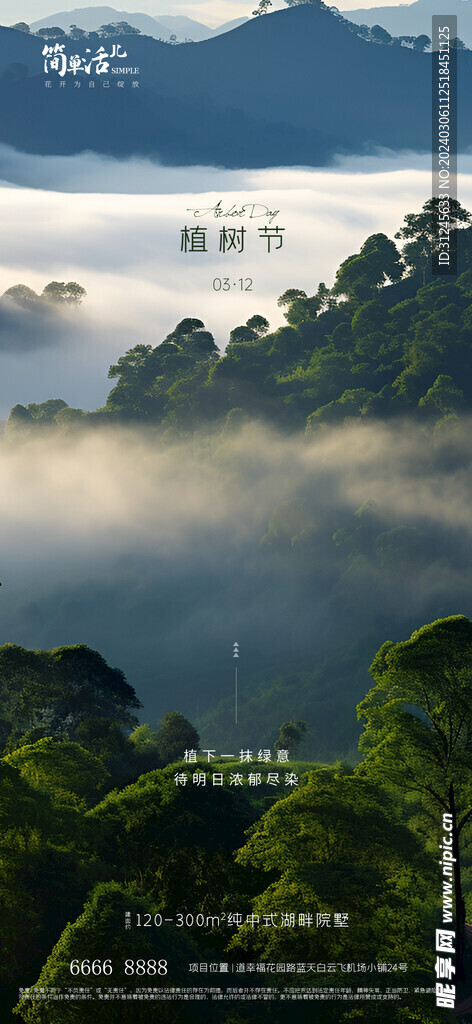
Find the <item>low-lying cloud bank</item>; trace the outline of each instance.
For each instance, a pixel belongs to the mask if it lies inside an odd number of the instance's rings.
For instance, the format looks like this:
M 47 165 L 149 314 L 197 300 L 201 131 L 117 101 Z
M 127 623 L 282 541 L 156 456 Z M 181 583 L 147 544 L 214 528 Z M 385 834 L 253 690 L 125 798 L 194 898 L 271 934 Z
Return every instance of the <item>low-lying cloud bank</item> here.
M 284 436 L 251 422 L 240 433 L 198 438 L 188 443 L 164 444 L 152 430 L 94 429 L 71 437 L 40 430 L 28 440 L 9 436 L 0 446 L 0 528 L 8 541 L 2 560 L 2 639 L 30 647 L 46 647 L 82 641 L 101 651 L 110 662 L 123 668 L 144 702 L 146 720 L 175 707 L 194 717 L 227 696 L 232 642 L 240 641 L 245 677 L 269 670 L 284 676 L 362 641 L 375 647 L 383 640 L 400 638 L 427 621 L 459 611 L 472 616 L 472 483 L 469 421 L 440 440 L 410 424 L 355 424 L 310 438 Z M 365 686 L 369 658 L 365 653 Z
M 428 154 L 379 148 L 375 153 L 367 155 L 335 156 L 332 166 L 326 168 L 294 167 L 230 170 L 209 166 L 168 167 L 155 160 L 140 158 L 117 159 L 89 152 L 68 156 L 57 156 L 22 153 L 7 145 L 0 143 L 0 179 L 15 186 L 74 193 L 172 194 L 209 191 L 215 188 L 227 191 L 316 187 L 316 183 L 327 181 L 334 173 L 338 176 L 386 173 L 403 170 L 430 173 L 431 160 Z M 472 155 L 462 155 L 460 165 L 461 175 L 472 173 Z

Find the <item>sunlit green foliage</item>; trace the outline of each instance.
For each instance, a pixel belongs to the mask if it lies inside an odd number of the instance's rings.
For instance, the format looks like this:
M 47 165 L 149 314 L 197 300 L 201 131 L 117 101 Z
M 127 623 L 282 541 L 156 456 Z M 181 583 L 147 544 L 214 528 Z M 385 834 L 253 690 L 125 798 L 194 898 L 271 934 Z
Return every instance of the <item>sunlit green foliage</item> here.
M 94 796 L 96 800 L 106 788 L 110 777 L 101 759 L 94 756 L 77 743 L 45 737 L 32 744 L 23 745 L 4 757 L 5 761 L 19 770 L 21 776 L 34 788 L 50 794 L 59 801 L 66 800 L 71 794 L 81 800 Z
M 165 924 L 157 928 L 133 927 L 131 934 L 124 929 L 125 913 L 130 913 L 135 926 L 138 914 L 143 921 L 145 913 L 153 916 L 157 908 L 149 899 L 145 899 L 115 883 L 99 884 L 92 892 L 79 917 L 67 925 L 37 978 L 37 988 L 56 987 L 66 991 L 73 986 L 89 989 L 93 992 L 115 986 L 133 991 L 137 986 L 165 988 L 186 982 L 188 963 L 198 954 L 183 931 L 179 932 Z M 16 1009 L 26 1024 L 73 1024 L 77 1021 L 95 1024 L 98 1015 L 101 1020 L 131 1022 L 161 1021 L 165 1024 L 185 1024 L 185 1016 L 179 1003 L 139 1000 L 127 1004 L 119 1003 L 103 1006 L 103 1002 L 73 999 L 69 1002 L 62 1001 L 30 1002 L 21 999 Z M 151 962 L 155 975 L 138 978 L 125 975 L 125 965 L 130 959 Z M 71 966 L 85 962 L 102 966 L 112 974 L 78 976 L 71 974 Z
M 248 842 L 236 856 L 240 863 L 261 868 L 276 877 L 254 902 L 253 907 L 261 922 L 261 927 L 242 926 L 231 945 L 232 949 L 260 955 L 261 959 L 274 960 L 286 958 L 331 961 L 350 959 L 408 960 L 410 971 L 429 969 L 433 954 L 428 949 L 428 930 L 434 917 L 435 899 L 429 897 L 435 862 L 426 855 L 421 843 L 402 820 L 402 809 L 383 790 L 350 773 L 332 767 L 309 773 L 307 784 L 287 798 L 277 802 L 251 829 Z M 348 928 L 332 927 L 265 928 L 261 918 L 272 911 L 279 913 L 348 913 L 350 924 Z
M 441 619 L 414 632 L 408 640 L 396 643 L 388 640 L 378 652 L 370 670 L 377 683 L 358 707 L 359 717 L 365 719 L 365 730 L 359 745 L 365 756 L 359 771 L 363 777 L 381 781 L 406 793 L 420 793 L 425 811 L 438 823 L 442 814 L 450 815 L 456 905 L 457 977 L 463 981 L 464 934 L 465 912 L 461 883 L 459 842 L 469 829 L 472 818 L 472 697 L 470 684 L 472 668 L 472 624 L 465 616 L 457 615 Z M 441 833 L 436 825 L 438 841 Z

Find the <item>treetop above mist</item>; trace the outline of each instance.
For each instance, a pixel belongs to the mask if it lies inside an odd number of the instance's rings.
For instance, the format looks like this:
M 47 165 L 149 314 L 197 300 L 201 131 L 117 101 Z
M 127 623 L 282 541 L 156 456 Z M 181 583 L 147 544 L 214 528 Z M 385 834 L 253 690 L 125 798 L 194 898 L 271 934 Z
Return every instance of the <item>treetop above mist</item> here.
M 39 304 L 77 306 L 81 304 L 87 293 L 85 289 L 77 283 L 72 281 L 66 283 L 53 281 L 47 284 L 40 295 L 27 285 L 19 284 L 9 287 L 3 294 L 2 299 L 10 299 L 19 305 L 29 308 Z

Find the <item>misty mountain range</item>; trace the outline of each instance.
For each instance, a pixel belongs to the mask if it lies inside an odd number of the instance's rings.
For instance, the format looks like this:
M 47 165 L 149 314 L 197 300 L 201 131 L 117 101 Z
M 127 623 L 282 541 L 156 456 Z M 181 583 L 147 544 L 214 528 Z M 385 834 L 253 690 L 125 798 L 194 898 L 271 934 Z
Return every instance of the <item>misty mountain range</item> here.
M 409 35 L 414 36 L 425 34 L 431 37 L 431 20 L 433 15 L 440 15 L 457 16 L 457 34 L 469 48 L 472 47 L 472 0 L 441 0 L 416 0 L 411 4 L 401 4 L 397 6 L 385 6 L 342 11 L 344 17 L 357 24 L 364 24 L 371 27 L 377 24 L 385 29 L 393 36 Z
M 403 48 L 375 45 L 356 36 L 330 11 L 303 5 L 251 20 L 230 32 L 196 43 L 173 47 L 145 36 L 119 37 L 127 40 L 128 62 L 139 68 L 140 89 L 72 89 L 59 89 L 57 77 L 46 97 L 41 41 L 23 32 L 0 28 L 0 99 L 4 109 L 0 130 L 0 141 L 23 151 L 44 154 L 74 154 L 85 150 L 121 157 L 136 155 L 154 156 L 167 165 L 217 165 L 232 168 L 328 164 L 334 153 L 366 153 L 378 147 L 426 152 L 430 149 L 431 113 L 431 55 Z M 460 55 L 459 108 L 464 110 L 472 89 L 472 54 L 463 51 Z M 472 143 L 472 124 L 462 121 L 460 143 L 463 149 Z M 77 41 L 69 42 L 66 53 L 77 52 Z
M 57 26 L 68 32 L 72 24 L 87 31 L 96 31 L 102 24 L 125 20 L 143 33 L 157 39 L 168 40 L 174 35 L 179 43 L 188 40 L 198 42 L 232 30 L 249 19 L 244 17 L 229 21 L 214 29 L 186 16 L 166 15 L 151 16 L 146 14 L 121 11 L 106 5 L 98 7 L 86 7 L 55 13 L 31 23 L 31 31 L 36 32 L 39 28 Z M 342 11 L 343 16 L 356 24 L 369 26 L 380 25 L 393 36 L 417 36 L 425 34 L 431 37 L 431 19 L 433 15 L 447 14 L 458 16 L 458 35 L 468 47 L 472 47 L 472 0 L 447 0 L 447 5 L 441 0 L 416 0 L 412 3 Z
M 130 25 L 140 30 L 142 34 L 166 41 L 175 36 L 177 42 L 183 42 L 188 39 L 195 42 L 210 38 L 231 30 L 248 20 L 244 17 L 230 21 L 214 29 L 185 16 L 164 15 L 155 17 L 146 14 L 121 11 L 109 6 L 87 7 L 56 13 L 31 23 L 31 31 L 35 32 L 40 28 L 58 27 L 68 32 L 72 24 L 87 31 L 97 31 L 102 25 L 120 21 L 125 21 Z

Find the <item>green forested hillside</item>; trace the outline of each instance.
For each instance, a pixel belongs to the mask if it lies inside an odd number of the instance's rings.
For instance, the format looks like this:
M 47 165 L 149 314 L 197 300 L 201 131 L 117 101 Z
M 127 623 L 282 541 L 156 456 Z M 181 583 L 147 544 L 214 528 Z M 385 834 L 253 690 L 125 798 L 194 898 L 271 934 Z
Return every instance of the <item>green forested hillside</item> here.
M 251 999 L 251 1020 L 279 1022 L 320 1020 L 324 1022 L 381 1021 L 382 1013 L 398 1024 L 406 1019 L 438 1024 L 449 1020 L 448 1012 L 433 1007 L 432 987 L 434 956 L 432 938 L 439 919 L 440 883 L 437 867 L 438 808 L 454 806 L 463 865 L 462 890 L 470 913 L 470 816 L 472 812 L 470 777 L 470 695 L 463 687 L 470 669 L 471 621 L 457 615 L 422 628 L 403 644 L 384 643 L 371 668 L 376 684 L 358 709 L 366 724 L 362 762 L 356 770 L 341 764 L 306 764 L 290 757 L 268 762 L 208 759 L 189 723 L 179 719 L 180 737 L 194 736 L 196 759 L 177 760 L 139 775 L 146 758 L 152 764 L 152 738 L 140 728 L 122 743 L 121 760 L 126 762 L 130 781 L 116 785 L 116 768 L 102 719 L 102 742 L 97 749 L 98 718 L 56 724 L 56 734 L 28 743 L 18 733 L 0 762 L 0 897 L 2 901 L 2 1013 L 29 1024 L 62 1024 L 95 1021 L 98 1008 L 102 1021 L 152 1021 L 236 1024 L 243 1020 Z M 181 993 L 210 985 L 231 995 L 229 1004 L 207 996 L 187 1007 Z M 457 956 L 458 991 L 463 994 L 471 966 L 469 952 Z M 71 667 L 68 682 L 80 681 L 80 657 L 63 649 Z M 27 685 L 25 651 L 6 651 L 15 662 Z M 117 989 L 135 1001 L 123 1006 L 115 996 L 103 1006 L 103 994 Z M 274 773 L 290 779 L 290 786 L 273 786 Z M 449 721 L 452 730 L 445 750 L 440 735 Z M 414 678 L 418 655 L 425 670 L 420 683 Z M 261 973 L 269 999 L 260 995 Z M 150 986 L 162 995 L 141 996 Z M 392 997 L 392 986 L 401 988 L 401 997 Z

